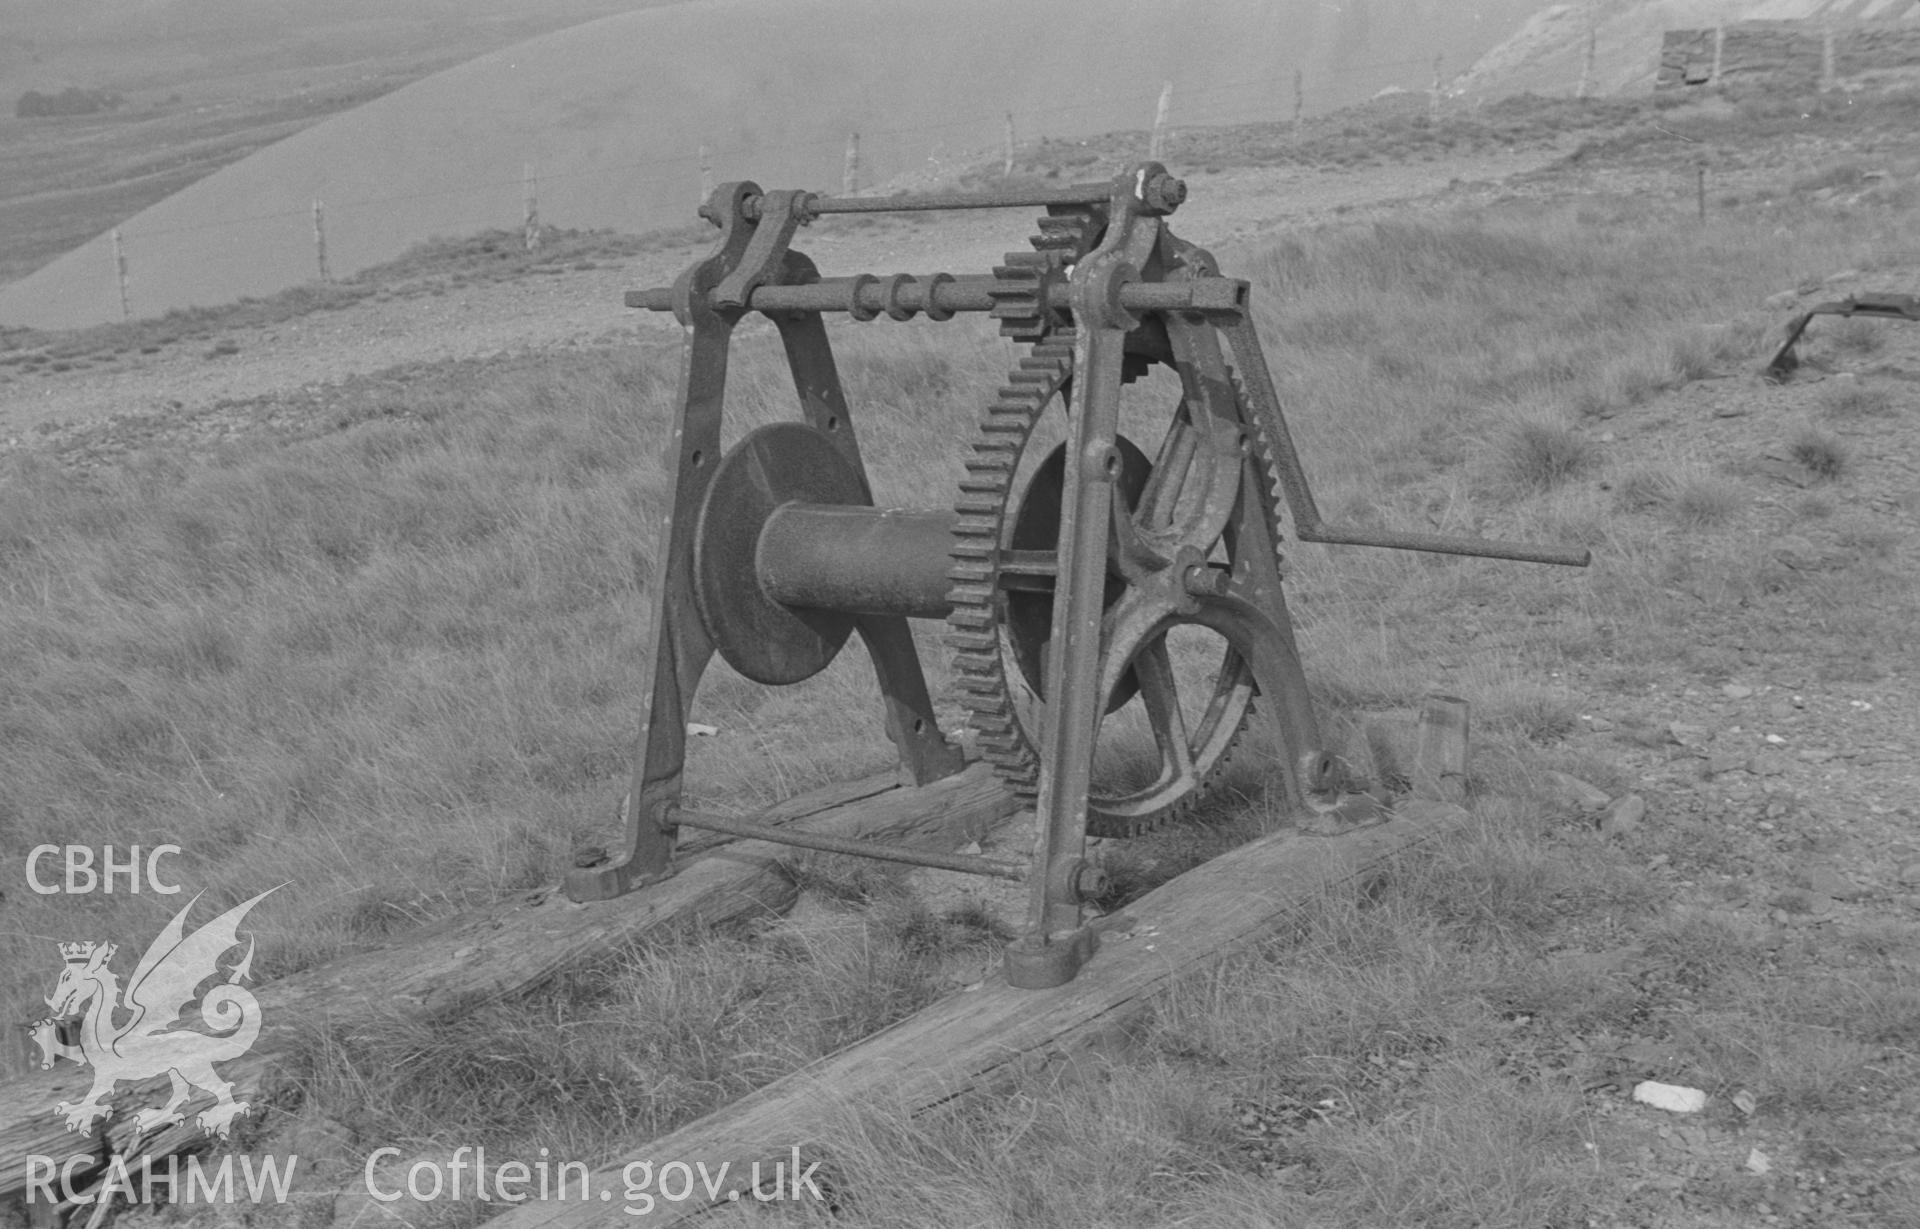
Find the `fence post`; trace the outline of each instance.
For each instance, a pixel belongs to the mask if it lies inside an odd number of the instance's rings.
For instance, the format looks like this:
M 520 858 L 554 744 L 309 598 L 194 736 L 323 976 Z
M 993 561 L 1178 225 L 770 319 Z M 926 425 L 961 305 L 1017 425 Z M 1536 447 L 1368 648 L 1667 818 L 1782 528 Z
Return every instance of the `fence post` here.
M 1440 105 L 1440 95 L 1442 83 L 1443 56 L 1437 53 L 1433 62 L 1433 74 L 1429 97 L 1428 115 L 1430 120 L 1438 119 Z
M 1296 144 L 1300 141 L 1303 127 L 1304 91 L 1302 69 L 1296 68 L 1293 74 L 1293 138 Z
M 713 176 L 708 147 L 703 142 L 698 148 L 699 192 L 699 204 L 704 206 L 714 190 Z
M 1596 57 L 1598 13 L 1597 8 L 1590 0 L 1588 7 L 1589 22 L 1584 57 L 1576 97 L 1583 99 L 1588 97 L 1592 87 Z
M 538 213 L 537 186 L 532 163 L 523 164 L 523 238 L 525 250 L 530 252 L 539 248 L 541 227 Z
M 1830 92 L 1836 86 L 1835 49 L 1836 37 L 1834 24 L 1831 18 L 1823 20 L 1822 31 L 1822 65 L 1820 87 L 1821 92 Z
M 324 225 L 324 214 L 322 201 L 316 197 L 312 205 L 313 229 L 319 280 L 323 282 L 331 282 Z
M 856 131 L 849 134 L 846 150 L 842 194 L 852 194 L 858 190 L 860 163 L 859 135 Z
M 116 227 L 111 232 L 112 251 L 123 321 L 131 318 L 128 282 L 128 267 L 120 229 Z
M 1005 143 L 1003 167 L 1003 177 L 1010 177 L 1013 171 L 1016 141 L 1014 118 L 1012 111 L 1007 111 L 1005 121 Z
M 1709 84 L 1718 84 L 1721 77 L 1725 36 L 1725 26 L 1717 25 L 1714 30 L 1713 57 Z
M 1704 224 L 1706 220 L 1706 164 L 1704 160 L 1697 165 L 1697 204 L 1698 220 Z
M 1148 151 L 1148 159 L 1158 160 L 1162 155 L 1166 128 L 1169 115 L 1173 90 L 1173 82 L 1169 79 L 1164 84 L 1158 100 Z

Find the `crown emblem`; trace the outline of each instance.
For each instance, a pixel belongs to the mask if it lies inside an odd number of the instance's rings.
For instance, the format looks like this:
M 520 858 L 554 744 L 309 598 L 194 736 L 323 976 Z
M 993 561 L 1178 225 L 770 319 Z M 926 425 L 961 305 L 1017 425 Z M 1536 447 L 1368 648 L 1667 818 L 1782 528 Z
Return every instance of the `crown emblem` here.
M 63 942 L 58 945 L 63 959 L 70 964 L 85 963 L 90 960 L 99 945 L 94 940 L 74 942 Z

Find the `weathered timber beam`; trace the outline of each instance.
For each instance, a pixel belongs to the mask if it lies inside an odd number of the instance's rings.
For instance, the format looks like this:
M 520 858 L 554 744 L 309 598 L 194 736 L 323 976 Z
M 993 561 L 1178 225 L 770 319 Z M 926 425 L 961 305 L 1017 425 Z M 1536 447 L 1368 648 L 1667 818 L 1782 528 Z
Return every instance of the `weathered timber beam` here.
M 645 1160 L 655 1175 L 674 1162 L 705 1165 L 708 1176 L 729 1165 L 719 1200 L 745 1187 L 753 1163 L 789 1160 L 795 1144 L 808 1164 L 823 1157 L 809 1142 L 820 1138 L 849 1107 L 877 1103 L 917 1114 L 978 1092 L 994 1090 L 1103 1037 L 1145 1006 L 1175 978 L 1280 931 L 1328 887 L 1355 880 L 1412 845 L 1458 828 L 1469 814 L 1446 802 L 1410 798 L 1382 825 L 1324 838 L 1288 829 L 1222 855 L 1164 885 L 1103 924 L 1107 934 L 1132 932 L 1129 942 L 1107 940 L 1073 982 L 1050 990 L 1018 990 L 991 980 L 978 991 L 950 996 L 890 1028 L 610 1162 L 593 1175 L 590 1190 L 615 1192 L 612 1200 L 528 1202 L 486 1222 L 487 1229 L 577 1229 L 635 1223 L 662 1224 L 697 1215 L 711 1206 L 703 1184 L 683 1203 L 656 1200 L 651 1212 L 622 1202 L 624 1165 Z
M 569 902 L 557 886 L 521 893 L 485 909 L 455 917 L 388 944 L 271 982 L 258 990 L 264 1029 L 250 1053 L 219 1066 L 239 1097 L 260 1103 L 281 1087 L 279 1069 L 317 1025 L 367 1026 L 389 1019 L 431 1019 L 527 991 L 574 965 L 671 923 L 713 924 L 790 907 L 797 890 L 779 865 L 792 851 L 766 842 L 735 842 L 693 859 L 672 878 L 627 897 L 584 905 Z M 950 849 L 979 838 L 1017 805 L 984 764 L 976 764 L 961 773 L 916 789 L 896 788 L 893 773 L 799 795 L 766 814 L 767 822 L 789 823 L 814 831 Z M 0 1202 L 23 1194 L 29 1156 L 104 1158 L 107 1149 L 124 1154 L 133 1142 L 132 1109 L 160 1102 L 166 1079 L 122 1085 L 103 1137 L 71 1134 L 52 1110 L 58 1100 L 80 1100 L 91 1085 L 91 1070 L 63 1062 L 0 1086 Z M 143 1142 L 139 1152 L 157 1159 L 198 1145 L 203 1134 L 191 1126 L 170 1128 Z

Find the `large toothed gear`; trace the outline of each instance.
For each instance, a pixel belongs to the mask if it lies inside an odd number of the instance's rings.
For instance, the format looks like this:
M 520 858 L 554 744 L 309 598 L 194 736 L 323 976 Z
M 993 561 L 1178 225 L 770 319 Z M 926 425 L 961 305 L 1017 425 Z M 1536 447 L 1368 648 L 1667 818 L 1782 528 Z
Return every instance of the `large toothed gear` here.
M 952 553 L 949 627 L 956 683 L 983 755 L 1014 790 L 1029 799 L 1037 792 L 1042 679 L 1052 608 L 1051 573 L 1057 553 L 1059 499 L 1064 478 L 1064 450 L 1058 449 L 1023 469 L 1022 462 L 1046 408 L 1070 398 L 1074 337 L 1071 327 L 1051 321 L 983 415 L 961 483 Z M 1096 779 L 1089 800 L 1087 832 L 1098 837 L 1129 837 L 1148 832 L 1191 809 L 1218 778 L 1252 714 L 1255 687 L 1246 656 L 1253 652 L 1248 630 L 1205 612 L 1113 624 L 1104 673 L 1116 680 L 1106 702 L 1108 716 L 1139 696 L 1162 763 L 1155 780 L 1129 788 Z M 1203 627 L 1224 646 L 1205 699 L 1190 719 L 1179 711 L 1179 684 L 1167 648 L 1168 633 L 1180 626 Z M 1154 463 L 1122 435 L 1121 494 L 1135 510 L 1149 484 Z M 1239 548 L 1230 525 L 1194 545 L 1223 583 L 1232 572 Z M 1191 464 L 1197 431 L 1182 408 L 1176 415 L 1161 453 L 1169 465 Z M 1275 476 L 1262 448 L 1252 447 L 1252 470 L 1270 496 Z M 1108 607 L 1113 611 L 1129 585 L 1116 575 L 1108 581 Z M 1279 539 L 1271 498 L 1260 498 L 1255 503 Z M 1009 260 L 1003 268 L 1023 270 L 1015 285 L 1031 285 L 1024 272 L 1034 266 Z

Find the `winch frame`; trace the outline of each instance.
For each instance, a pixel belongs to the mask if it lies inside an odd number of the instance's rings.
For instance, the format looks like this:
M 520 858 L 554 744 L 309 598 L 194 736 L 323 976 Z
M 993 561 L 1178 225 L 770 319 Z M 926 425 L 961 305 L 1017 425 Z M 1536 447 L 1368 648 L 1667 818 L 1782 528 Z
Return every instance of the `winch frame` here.
M 1104 184 L 994 193 L 838 199 L 738 182 L 719 186 L 700 212 L 721 231 L 718 245 L 667 289 L 628 292 L 628 306 L 674 313 L 685 334 L 665 463 L 674 480 L 657 558 L 649 639 L 649 692 L 616 856 L 574 869 L 565 887 L 575 901 L 612 898 L 670 875 L 680 826 L 1028 882 L 1027 926 L 1005 953 L 1009 981 L 1033 989 L 1069 982 L 1096 946 L 1083 912 L 1105 883 L 1086 855 L 1095 743 L 1117 696 L 1142 694 L 1176 796 L 1203 785 L 1181 717 L 1169 708 L 1165 631 L 1181 622 L 1206 627 L 1228 643 L 1219 687 L 1259 696 L 1278 723 L 1283 808 L 1364 820 L 1379 808 L 1356 793 L 1321 740 L 1281 589 L 1279 500 L 1298 539 L 1584 566 L 1587 552 L 1453 536 L 1330 528 L 1319 519 L 1251 319 L 1248 282 L 1221 277 L 1210 254 L 1175 237 L 1165 224 L 1187 192 L 1159 163 L 1143 162 Z M 690 703 L 714 654 L 760 683 L 794 683 L 821 670 L 856 631 L 873 660 L 891 737 L 907 775 L 920 786 L 960 770 L 963 754 L 939 729 L 907 618 L 951 618 L 960 659 L 995 651 L 1008 591 L 1052 593 L 1039 675 L 1035 849 L 1028 863 L 836 839 L 688 810 L 681 805 Z M 987 311 L 1032 351 L 1007 390 L 1063 398 L 1067 416 L 1054 551 L 970 538 L 968 483 L 954 513 L 876 509 L 823 317 L 829 311 L 864 320 Z M 1038 254 L 1019 254 L 993 274 L 825 278 L 791 243 L 798 229 L 823 215 L 979 208 L 1045 208 Z M 776 325 L 800 404 L 801 422 L 761 427 L 722 455 L 721 432 L 731 337 L 750 311 Z M 1151 473 L 1119 430 L 1121 386 L 1158 362 L 1180 375 L 1183 398 Z M 1167 492 L 1194 473 L 1201 493 Z M 973 466 L 1000 465 L 986 442 Z

